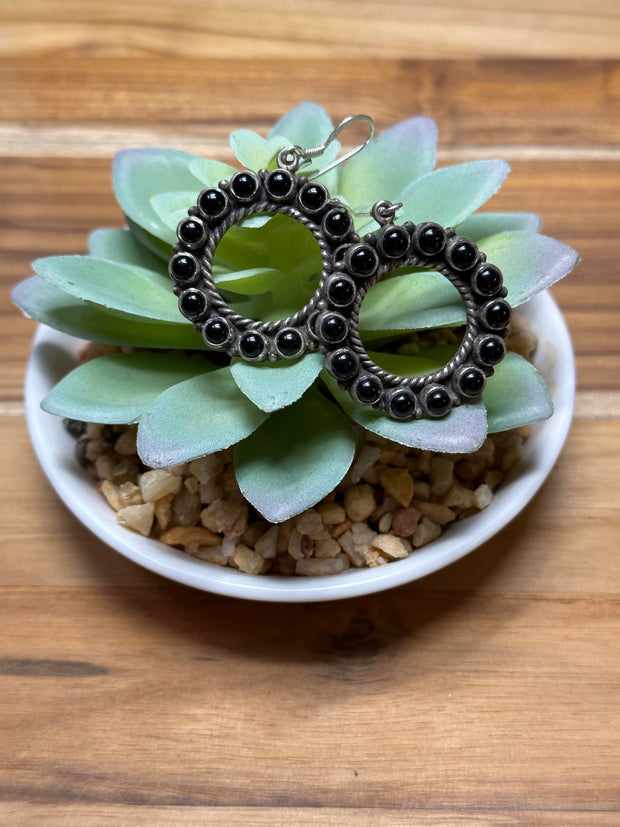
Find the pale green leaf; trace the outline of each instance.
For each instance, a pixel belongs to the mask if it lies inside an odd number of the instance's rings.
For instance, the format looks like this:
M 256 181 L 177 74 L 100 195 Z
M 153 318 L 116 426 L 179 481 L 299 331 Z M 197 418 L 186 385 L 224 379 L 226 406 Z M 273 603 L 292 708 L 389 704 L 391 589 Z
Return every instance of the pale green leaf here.
M 457 346 L 436 346 L 438 347 L 427 348 L 414 355 L 397 353 L 367 351 L 368 357 L 381 368 L 395 375 L 406 377 L 424 376 L 435 372 L 441 368 L 454 356 Z
M 165 349 L 202 349 L 206 347 L 201 335 L 179 315 L 179 323 L 152 322 L 136 316 L 116 313 L 73 297 L 37 276 L 19 283 L 13 290 L 13 300 L 27 316 L 77 338 L 108 344 Z
M 434 168 L 437 136 L 437 128 L 430 118 L 418 117 L 400 123 L 382 133 L 344 166 L 340 176 L 339 190 L 355 209 L 368 208 L 378 200 L 386 199 L 396 202 L 401 200 L 400 196 L 404 188 L 413 181 L 431 172 Z
M 478 213 L 467 218 L 456 227 L 458 234 L 472 239 L 476 241 L 480 241 L 496 234 L 513 231 L 526 231 L 534 233 L 539 231 L 541 224 L 541 218 L 533 213 L 504 212 L 496 213 Z
M 167 267 L 161 258 L 151 252 L 137 240 L 135 236 L 128 230 L 123 229 L 103 228 L 92 232 L 89 237 L 89 252 L 93 257 L 130 265 L 158 272 L 163 276 L 167 278 Z
M 234 459 L 235 472 L 240 489 L 248 501 L 268 520 L 277 524 L 313 506 L 333 490 L 347 473 L 355 455 L 355 442 L 349 421 L 332 403 L 312 389 L 293 405 L 275 413 L 254 433 L 235 448 Z
M 466 323 L 466 313 L 464 304 L 458 291 L 447 278 L 434 271 L 414 271 L 380 281 L 371 287 L 362 304 L 360 314 L 360 331 L 365 332 L 406 331 L 458 325 Z
M 123 150 L 115 155 L 113 167 L 113 180 L 116 197 L 125 215 L 148 233 L 169 244 L 174 244 L 176 240 L 174 231 L 164 223 L 154 210 L 151 202 L 154 196 L 164 192 L 186 190 L 198 194 L 203 187 L 201 182 L 190 172 L 189 166 L 198 157 L 188 153 L 174 150 L 145 148 Z
M 541 291 L 546 289 L 570 272 L 579 260 L 578 254 L 572 249 L 552 238 L 535 233 L 514 231 L 493 236 L 485 240 L 484 247 L 488 260 L 499 267 L 502 271 L 505 285 L 508 290 L 508 300 L 512 306 L 519 306 Z
M 261 169 L 268 168 L 272 160 L 280 150 L 288 146 L 286 139 L 279 135 L 273 135 L 266 139 L 251 130 L 241 129 L 232 132 L 229 137 L 230 145 L 236 157 L 245 168 L 257 172 Z
M 300 146 L 306 148 L 321 145 L 333 130 L 332 122 L 326 111 L 316 103 L 310 102 L 304 102 L 292 109 L 279 120 L 269 133 L 269 137 L 282 136 L 289 142 L 288 146 Z
M 130 265 L 122 266 L 116 263 L 88 256 L 58 256 L 36 260 L 32 266 L 36 273 L 50 283 L 72 296 L 108 308 L 148 319 L 177 323 L 180 315 L 176 298 L 172 289 L 172 282 L 168 277 L 152 271 Z
M 151 200 L 151 205 L 153 210 L 164 224 L 175 233 L 175 243 L 176 241 L 176 229 L 179 223 L 183 218 L 187 218 L 189 208 L 196 204 L 199 191 L 195 190 L 191 191 L 173 191 L 161 193 L 153 196 Z
M 489 161 L 468 162 L 439 169 L 409 184 L 402 192 L 399 199 L 404 204 L 399 213 L 399 219 L 416 222 L 433 221 L 445 227 L 460 223 L 478 209 L 493 195 L 499 190 L 509 171 L 509 165 L 503 161 Z
M 238 171 L 235 167 L 216 160 L 201 158 L 197 158 L 189 163 L 189 172 L 202 183 L 203 187 L 210 187 L 217 186 L 221 180 L 229 179 Z
M 219 289 L 249 296 L 259 295 L 275 289 L 284 277 L 284 273 L 280 270 L 269 268 L 253 268 L 251 269 L 228 272 L 223 272 L 215 276 L 214 281 Z
M 159 396 L 147 409 L 141 418 L 138 430 L 138 452 L 143 462 L 152 467 L 170 467 L 227 448 L 246 437 L 262 424 L 268 415 L 256 407 L 239 389 L 232 376 L 229 368 L 221 368 L 173 386 Z
M 77 367 L 62 379 L 41 402 L 41 407 L 50 413 L 82 421 L 115 424 L 136 422 L 148 406 L 164 391 L 174 385 L 213 369 L 213 365 L 199 355 L 191 357 L 180 354 L 165 354 L 149 352 L 138 352 L 108 355 L 93 359 Z
M 494 375 L 487 380 L 487 384 L 483 397 L 487 408 L 489 433 L 503 431 L 529 424 L 549 418 L 553 412 L 553 403 L 545 381 L 532 364 L 514 352 L 508 352 L 503 360 L 495 369 Z
M 168 262 L 173 253 L 172 246 L 177 241 L 176 237 L 170 241 L 165 241 L 148 232 L 141 227 L 129 217 L 125 216 L 127 224 L 131 233 L 139 243 L 161 260 Z
M 265 363 L 251 364 L 241 360 L 235 361 L 231 367 L 232 375 L 242 392 L 261 410 L 272 412 L 292 404 L 299 399 L 312 384 L 320 373 L 325 358 L 319 353 L 308 353 L 304 357 L 293 362 L 282 360 L 276 363 Z
M 323 379 L 344 411 L 363 427 L 387 439 L 407 446 L 425 450 L 449 453 L 469 453 L 478 449 L 484 441 L 487 433 L 486 411 L 483 400 L 466 403 L 454 408 L 447 417 L 438 420 L 424 419 L 399 422 L 366 406 L 357 405 L 346 391 L 341 391 L 333 378 L 324 370 L 322 374 Z

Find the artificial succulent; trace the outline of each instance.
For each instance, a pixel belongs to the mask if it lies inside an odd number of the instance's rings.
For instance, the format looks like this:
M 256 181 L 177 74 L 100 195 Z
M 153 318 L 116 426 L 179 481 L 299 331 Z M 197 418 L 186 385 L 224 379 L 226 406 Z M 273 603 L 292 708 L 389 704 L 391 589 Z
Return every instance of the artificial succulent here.
M 120 346 L 122 351 L 84 362 L 63 378 L 41 403 L 46 411 L 68 418 L 111 424 L 138 423 L 138 451 L 147 467 L 168 467 L 234 446 L 234 468 L 242 493 L 267 519 L 278 523 L 314 505 L 340 483 L 353 461 L 360 427 L 410 447 L 464 454 L 477 450 L 488 434 L 549 418 L 553 407 L 544 380 L 529 362 L 512 352 L 496 367 L 480 400 L 461 405 L 444 418 L 397 421 L 371 409 L 354 404 L 325 371 L 323 354 L 311 351 L 297 360 L 251 363 L 213 353 L 180 312 L 168 272 L 177 226 L 201 192 L 238 171 L 230 165 L 174 150 L 140 149 L 119 152 L 113 164 L 114 189 L 128 226 L 124 229 L 97 229 L 89 236 L 89 255 L 57 256 L 34 261 L 34 276 L 16 286 L 13 298 L 26 315 L 80 339 Z M 317 178 L 354 213 L 359 235 L 378 229 L 368 210 L 379 199 L 403 203 L 398 215 L 411 222 L 432 221 L 473 239 L 502 273 L 511 306 L 518 307 L 568 273 L 578 260 L 574 250 L 539 233 L 540 219 L 532 213 L 476 212 L 501 186 L 510 168 L 504 161 L 471 161 L 435 170 L 437 128 L 429 118 L 417 117 L 392 126 L 342 167 L 332 169 Z M 243 316 L 267 321 L 286 318 L 306 303 L 316 287 L 322 261 L 316 241 L 305 227 L 287 216 L 257 215 L 229 229 L 216 250 L 213 270 L 218 290 Z M 358 320 L 365 348 L 384 369 L 407 377 L 433 372 L 452 357 L 456 347 L 438 343 L 420 350 L 402 345 L 413 332 L 459 327 L 465 323 L 465 309 L 457 290 L 435 271 L 399 270 L 370 288 Z M 310 147 L 323 143 L 334 127 L 325 110 L 307 102 L 283 116 L 266 139 L 246 129 L 232 132 L 229 145 L 241 165 L 249 170 L 274 169 L 279 150 L 293 146 Z M 340 147 L 334 141 L 316 163 L 323 168 L 335 159 Z

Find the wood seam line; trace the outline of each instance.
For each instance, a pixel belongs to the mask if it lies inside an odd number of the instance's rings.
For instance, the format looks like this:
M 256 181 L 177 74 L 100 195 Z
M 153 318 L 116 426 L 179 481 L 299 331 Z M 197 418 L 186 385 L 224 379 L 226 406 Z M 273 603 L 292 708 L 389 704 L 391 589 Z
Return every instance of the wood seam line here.
M 113 155 L 119 149 L 130 147 L 168 147 L 208 155 L 231 156 L 231 149 L 226 139 L 205 137 L 202 129 L 196 128 L 182 133 L 163 130 L 143 129 L 130 127 L 72 126 L 58 127 L 52 126 L 28 127 L 17 124 L 0 123 L 0 156 L 9 158 L 15 157 L 105 157 Z M 503 145 L 490 145 L 439 149 L 440 160 L 449 161 L 453 159 L 474 160 L 495 157 L 518 161 L 620 161 L 620 147 L 615 146 Z
M 620 391 L 593 390 L 595 391 L 579 391 L 576 395 L 574 419 L 579 420 L 613 420 L 620 419 Z M 25 408 L 23 402 L 10 402 L 0 402 L 0 416 L 8 417 L 21 416 L 25 415 Z

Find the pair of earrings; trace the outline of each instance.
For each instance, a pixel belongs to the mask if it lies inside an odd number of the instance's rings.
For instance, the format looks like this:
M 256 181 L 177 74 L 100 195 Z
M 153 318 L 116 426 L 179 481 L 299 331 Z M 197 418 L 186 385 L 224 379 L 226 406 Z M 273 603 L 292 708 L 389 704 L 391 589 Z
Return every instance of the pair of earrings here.
M 375 203 L 370 212 L 380 229 L 361 238 L 355 233 L 352 212 L 315 179 L 365 147 L 374 134 L 374 125 L 367 115 L 347 117 L 320 147 L 306 149 L 296 146 L 280 151 L 274 171 L 241 171 L 202 191 L 177 229 L 178 243 L 168 266 L 181 312 L 200 331 L 208 347 L 248 361 L 294 359 L 313 349 L 325 353 L 325 368 L 356 403 L 384 411 L 395 420 L 445 417 L 453 407 L 480 396 L 488 378 L 506 353 L 505 339 L 511 314 L 501 271 L 480 252 L 475 242 L 433 222 L 396 224 L 394 218 L 401 205 L 385 201 Z M 423 376 L 403 377 L 384 370 L 369 357 L 359 333 L 359 312 L 368 290 L 382 278 L 400 268 L 415 266 L 434 270 L 449 280 L 461 295 L 467 314 L 466 332 L 453 358 L 437 371 Z M 234 225 L 255 214 L 287 215 L 304 225 L 317 241 L 323 262 L 317 289 L 307 304 L 290 317 L 272 322 L 260 322 L 237 314 L 219 293 L 213 277 L 213 259 L 218 245 L 226 232 Z M 370 135 L 364 143 L 313 176 L 298 175 L 299 168 L 319 156 L 350 122 L 364 119 L 370 126 Z

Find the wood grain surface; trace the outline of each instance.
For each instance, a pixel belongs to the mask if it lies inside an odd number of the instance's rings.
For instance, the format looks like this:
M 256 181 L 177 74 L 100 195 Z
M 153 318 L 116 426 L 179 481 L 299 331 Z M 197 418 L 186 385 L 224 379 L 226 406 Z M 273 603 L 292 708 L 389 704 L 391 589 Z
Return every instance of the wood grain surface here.
M 434 825 L 617 826 L 620 822 L 618 480 L 620 461 L 620 272 L 620 8 L 615 0 L 531 0 L 406 2 L 263 2 L 236 0 L 83 3 L 78 0 L 0 0 L 0 439 L 3 449 L 0 509 L 0 823 L 10 825 Z M 33 456 L 23 418 L 22 382 L 34 326 L 13 308 L 8 293 L 37 256 L 85 251 L 89 230 L 123 222 L 110 188 L 110 157 L 123 146 L 168 145 L 230 161 L 227 134 L 240 126 L 265 132 L 286 109 L 307 98 L 323 104 L 336 120 L 354 112 L 372 113 L 380 130 L 412 114 L 431 115 L 440 127 L 439 164 L 502 156 L 513 171 L 491 208 L 539 212 L 546 232 L 578 249 L 583 263 L 554 293 L 571 329 L 579 369 L 576 417 L 566 448 L 546 484 L 526 511 L 494 539 L 446 570 L 387 593 L 327 604 L 273 605 L 238 601 L 191 590 L 142 570 L 94 539 L 60 504 Z

